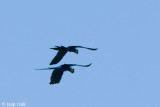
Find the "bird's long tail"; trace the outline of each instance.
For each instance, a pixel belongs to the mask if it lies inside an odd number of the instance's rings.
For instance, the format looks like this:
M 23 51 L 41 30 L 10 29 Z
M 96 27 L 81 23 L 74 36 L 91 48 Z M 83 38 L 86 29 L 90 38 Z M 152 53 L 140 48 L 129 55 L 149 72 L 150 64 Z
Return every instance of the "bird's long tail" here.
M 61 46 L 55 46 L 55 48 L 51 48 L 49 49 L 58 50 L 65 49 L 67 47 Z
M 77 66 L 85 67 L 89 67 L 92 63 L 91 63 L 87 65 L 78 65 L 77 63 Z
M 49 48 L 55 50 L 59 50 L 59 48 Z
M 43 68 L 41 69 L 34 69 L 37 70 L 51 70 L 55 68 Z

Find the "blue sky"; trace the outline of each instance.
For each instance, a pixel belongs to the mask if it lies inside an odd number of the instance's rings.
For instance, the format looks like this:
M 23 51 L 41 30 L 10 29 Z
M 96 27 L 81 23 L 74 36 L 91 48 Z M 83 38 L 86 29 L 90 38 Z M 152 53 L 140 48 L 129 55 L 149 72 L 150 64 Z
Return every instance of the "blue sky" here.
M 2 106 L 1 102 L 8 103 L 26 102 L 27 107 L 80 107 L 160 107 L 160 84 L 159 86 L 160 78 L 160 30 L 160 0 L 136 0 L 132 1 L 126 0 L 114 0 L 110 1 L 104 0 L 63 0 L 59 1 L 51 0 L 46 1 L 30 0 L 14 0 L 6 1 L 0 1 L 0 47 L 1 51 L 0 60 L 1 69 L 0 76 L 0 107 Z M 93 48 L 98 48 L 98 51 L 91 51 L 83 49 L 79 49 L 79 54 L 68 53 L 59 64 L 53 66 L 58 66 L 65 63 L 88 64 L 92 62 L 92 66 L 87 68 L 79 67 L 75 67 L 75 73 L 73 74 L 65 72 L 59 85 L 49 85 L 51 75 L 52 71 L 38 71 L 34 69 L 40 68 L 53 67 L 48 65 L 52 59 L 56 55 L 56 51 L 48 49 L 56 45 L 62 45 L 66 46 L 75 45 L 80 45 Z

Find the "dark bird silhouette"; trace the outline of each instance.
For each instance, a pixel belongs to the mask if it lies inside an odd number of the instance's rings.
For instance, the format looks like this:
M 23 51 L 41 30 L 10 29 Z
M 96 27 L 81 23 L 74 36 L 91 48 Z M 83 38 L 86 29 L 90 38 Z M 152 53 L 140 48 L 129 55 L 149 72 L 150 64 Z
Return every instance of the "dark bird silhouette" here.
M 57 64 L 64 56 L 67 52 L 73 52 L 77 54 L 78 54 L 78 49 L 76 48 L 84 48 L 89 50 L 93 50 L 93 51 L 98 49 L 96 48 L 89 48 L 81 46 L 70 46 L 66 47 L 62 46 L 55 46 L 55 48 L 49 48 L 51 49 L 59 51 L 58 52 L 51 62 L 50 65 Z
M 73 64 L 63 64 L 63 65 L 56 67 L 49 68 L 39 69 L 36 70 L 50 70 L 55 69 L 53 71 L 50 80 L 51 78 L 50 85 L 52 84 L 56 84 L 59 83 L 61 79 L 64 72 L 64 71 L 68 71 L 72 73 L 74 73 L 74 68 L 70 67 L 73 66 L 79 66 L 84 67 L 88 67 L 92 64 L 87 65 L 83 65 Z

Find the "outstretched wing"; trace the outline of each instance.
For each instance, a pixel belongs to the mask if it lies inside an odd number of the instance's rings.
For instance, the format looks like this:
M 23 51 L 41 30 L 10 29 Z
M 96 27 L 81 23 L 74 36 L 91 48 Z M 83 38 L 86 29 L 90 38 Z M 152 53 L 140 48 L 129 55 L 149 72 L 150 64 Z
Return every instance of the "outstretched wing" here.
M 52 73 L 50 80 L 51 78 L 50 82 L 50 86 L 51 84 L 55 84 L 59 83 L 62 77 L 63 73 L 63 71 L 58 71 L 60 70 L 55 69 Z
M 73 64 L 67 64 L 65 65 L 74 66 L 79 66 L 84 67 L 88 67 L 93 63 L 91 63 L 87 65 L 83 65 Z
M 66 50 L 59 50 L 57 54 L 53 59 L 50 64 L 50 65 L 57 64 L 64 56 L 67 52 Z
M 68 47 L 75 48 L 83 48 L 91 50 L 97 50 L 97 48 L 91 48 L 80 46 L 70 46 Z

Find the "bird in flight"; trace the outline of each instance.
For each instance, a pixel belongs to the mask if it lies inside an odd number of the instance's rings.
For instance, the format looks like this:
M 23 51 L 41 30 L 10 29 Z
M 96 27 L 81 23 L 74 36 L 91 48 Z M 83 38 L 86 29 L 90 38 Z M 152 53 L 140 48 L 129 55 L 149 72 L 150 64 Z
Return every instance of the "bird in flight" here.
M 76 48 L 84 48 L 89 50 L 93 50 L 93 51 L 98 49 L 96 48 L 91 48 L 80 46 L 70 46 L 66 47 L 62 46 L 55 46 L 55 48 L 51 48 L 49 49 L 57 50 L 58 51 L 56 55 L 50 63 L 50 65 L 57 64 L 64 56 L 67 52 L 73 52 L 77 54 L 78 54 L 78 49 Z
M 65 72 L 63 71 L 68 71 L 72 73 L 74 73 L 74 68 L 71 67 L 74 66 L 79 66 L 84 67 L 88 67 L 92 64 L 85 65 L 71 64 L 63 64 L 63 65 L 56 67 L 47 68 L 41 69 L 36 69 L 39 70 L 53 70 L 50 80 L 50 86 L 52 84 L 56 84 L 60 82 L 63 74 Z

